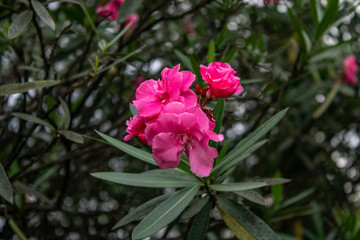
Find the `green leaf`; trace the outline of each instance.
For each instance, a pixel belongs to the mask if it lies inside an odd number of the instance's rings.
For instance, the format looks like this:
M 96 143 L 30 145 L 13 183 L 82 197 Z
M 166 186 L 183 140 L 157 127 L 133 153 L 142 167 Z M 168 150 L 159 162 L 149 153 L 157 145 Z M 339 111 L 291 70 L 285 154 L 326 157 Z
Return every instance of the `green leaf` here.
M 129 1 L 125 1 L 121 7 L 118 16 L 117 22 L 120 23 L 121 23 L 128 19 L 128 18 L 132 13 L 136 12 L 136 11 L 142 2 L 144 0 L 133 0 Z
M 9 220 L 9 225 L 10 227 L 19 238 L 21 240 L 27 240 L 27 238 L 18 226 L 15 221 L 11 218 Z
M 162 176 L 143 174 L 124 173 L 118 172 L 99 172 L 93 173 L 91 175 L 98 178 L 112 182 L 131 186 L 148 187 L 152 188 L 175 187 L 184 187 L 193 185 L 198 181 L 195 179 L 184 179 L 175 177 L 167 176 Z
M 46 24 L 54 31 L 55 31 L 55 23 L 54 21 L 47 10 L 39 1 L 35 0 L 31 0 L 31 3 L 36 13 L 42 21 Z
M 196 78 L 199 79 L 197 80 L 202 79 L 202 77 L 200 73 L 200 66 L 196 59 L 195 59 L 194 55 L 190 55 L 189 57 L 190 61 L 193 71 L 194 74 L 195 72 Z
M 220 151 L 218 156 L 215 160 L 214 166 L 215 165 L 217 165 L 222 160 L 226 153 L 230 143 L 230 141 L 227 141 Z
M 185 67 L 189 69 L 191 72 L 195 72 L 192 66 L 191 60 L 190 60 L 188 56 L 187 56 L 183 53 L 180 51 L 176 49 L 175 48 L 174 52 L 176 56 L 180 59 L 181 63 L 185 65 Z
M 304 50 L 307 52 L 310 47 L 312 46 L 308 46 L 308 41 L 309 37 L 306 35 L 307 37 L 307 38 L 303 35 L 306 33 L 302 26 L 302 24 L 300 20 L 295 14 L 290 7 L 289 9 L 288 7 L 288 13 L 293 26 L 294 26 L 295 31 L 299 37 L 300 41 L 300 44 L 303 50 Z M 311 40 L 310 43 L 311 45 Z
M 321 1 L 317 0 L 310 0 L 310 5 L 313 16 L 317 24 L 320 22 L 323 16 L 323 13 L 321 7 Z
M 132 234 L 132 239 L 141 239 L 153 235 L 171 222 L 178 217 L 198 192 L 201 185 L 197 184 L 183 189 L 177 192 L 167 200 L 162 203 L 156 208 L 148 215 L 144 218 L 134 230 Z
M 217 199 L 221 205 L 218 205 L 218 207 L 220 214 L 227 225 L 234 233 L 239 239 L 244 239 L 251 240 L 262 239 L 281 240 L 266 223 L 242 205 L 235 202 L 231 200 L 221 196 L 217 196 Z
M 316 29 L 315 35 L 315 39 L 318 40 L 328 29 L 331 25 L 336 20 L 336 16 L 338 12 L 339 4 L 339 0 L 329 0 L 327 3 L 327 5 L 325 13 L 319 24 Z
M 267 140 L 263 140 L 254 144 L 250 147 L 244 152 L 224 166 L 220 171 L 219 169 L 219 175 L 221 175 L 226 171 L 231 168 L 237 165 L 252 154 L 255 151 L 261 147 L 266 143 L 269 141 Z
M 216 191 L 232 192 L 253 189 L 263 187 L 268 185 L 266 183 L 258 182 L 241 182 L 239 183 L 232 183 L 220 184 L 216 184 L 210 185 L 210 188 Z
M 315 190 L 314 188 L 310 188 L 306 190 L 289 199 L 285 201 L 280 204 L 280 208 L 284 208 L 289 206 L 303 199 L 313 193 Z
M 136 108 L 133 104 L 129 103 L 129 107 L 130 111 L 133 116 L 136 116 L 137 114 L 138 113 Z
M 194 220 L 194 223 L 196 224 L 193 224 L 188 234 L 187 239 L 191 239 L 202 240 L 205 238 L 207 231 L 209 223 L 210 217 L 211 203 L 209 202 L 207 202 L 207 204 L 201 208 L 201 210 L 196 216 Z
M 247 190 L 243 191 L 239 191 L 234 193 L 252 202 L 265 206 L 266 204 L 266 200 L 257 192 L 253 190 Z
M 143 175 L 159 176 L 172 177 L 184 179 L 192 181 L 196 180 L 196 178 L 192 175 L 190 175 L 184 172 L 180 172 L 175 169 L 152 169 L 154 170 L 150 170 L 140 173 Z
M 13 204 L 13 192 L 12 187 L 4 169 L 1 163 L 0 164 L 0 196 L 4 198 L 4 199 L 12 204 Z
M 21 113 L 12 113 L 11 115 L 22 119 L 28 121 L 41 125 L 45 126 L 51 129 L 51 130 L 55 130 L 55 128 L 49 123 L 37 117 L 32 116 L 32 115 Z
M 71 122 L 71 114 L 67 104 L 61 97 L 59 99 L 61 103 L 62 108 L 64 113 L 61 117 L 59 122 L 59 126 L 57 126 L 61 129 L 67 130 L 70 126 Z
M 215 43 L 212 39 L 209 43 L 208 52 L 208 64 L 209 64 L 215 61 L 215 51 L 216 53 Z
M 9 39 L 13 39 L 20 35 L 24 30 L 30 22 L 32 18 L 33 14 L 33 12 L 29 10 L 25 10 L 16 16 L 9 27 L 8 32 L 8 37 Z M 1 90 L 0 92 L 1 94 Z
M 206 203 L 208 203 L 210 198 L 209 197 L 207 194 L 205 197 L 201 198 L 197 198 L 193 200 L 190 204 L 190 205 L 184 212 L 181 217 L 181 219 L 189 219 L 196 215 L 202 209 Z
M 223 60 L 222 58 L 222 62 L 226 62 L 228 63 L 232 61 L 236 55 L 236 54 L 238 51 L 238 46 L 234 46 L 232 49 L 227 55 Z
M 258 178 L 254 179 L 251 180 L 259 182 L 264 182 L 269 186 L 280 184 L 282 184 L 287 183 L 291 181 L 290 179 L 280 178 Z
M 213 168 L 212 173 L 216 172 L 237 157 L 251 146 L 268 132 L 282 119 L 288 110 L 288 108 L 286 108 L 278 113 L 272 117 L 258 128 L 250 135 L 246 137 L 239 143 L 235 146 L 233 150 L 228 153 L 220 163 Z
M 127 59 L 140 52 L 148 46 L 146 45 L 145 45 L 141 47 L 132 52 L 121 58 L 117 60 L 111 64 L 103 68 L 100 68 L 102 69 L 96 71 L 96 74 L 99 74 L 108 70 L 114 66 L 115 66 L 123 62 Z
M 163 195 L 159 196 L 150 200 L 139 206 L 124 217 L 118 222 L 117 221 L 116 225 L 111 229 L 114 230 L 123 226 L 131 222 L 139 220 L 143 218 L 148 214 L 159 204 L 167 199 L 175 193 L 173 192 Z
M 22 83 L 18 83 L 1 85 L 0 88 L 0 96 L 4 96 L 13 94 L 17 93 L 21 93 L 26 92 L 32 89 L 37 89 L 46 87 L 50 87 L 61 83 L 60 81 L 48 80 L 40 80 L 42 81 L 37 81 Z
M 96 133 L 98 134 L 111 145 L 132 156 L 147 163 L 157 166 L 157 165 L 153 159 L 151 154 L 149 153 L 134 147 L 109 136 L 99 132 L 95 130 Z
M 271 187 L 271 191 L 273 196 L 273 204 L 275 208 L 282 202 L 283 198 L 283 186 L 280 184 L 278 184 Z M 279 171 L 277 171 L 274 176 L 275 177 L 281 177 L 281 172 Z
M 74 142 L 77 143 L 82 144 L 84 143 L 84 139 L 82 135 L 77 133 L 73 131 L 67 130 L 58 130 L 59 133 L 69 140 Z
M 218 99 L 216 104 L 214 108 L 214 114 L 216 118 L 216 125 L 214 129 L 214 132 L 219 133 L 222 125 L 224 113 L 225 107 L 225 99 L 223 98 L 219 98 L 221 99 Z

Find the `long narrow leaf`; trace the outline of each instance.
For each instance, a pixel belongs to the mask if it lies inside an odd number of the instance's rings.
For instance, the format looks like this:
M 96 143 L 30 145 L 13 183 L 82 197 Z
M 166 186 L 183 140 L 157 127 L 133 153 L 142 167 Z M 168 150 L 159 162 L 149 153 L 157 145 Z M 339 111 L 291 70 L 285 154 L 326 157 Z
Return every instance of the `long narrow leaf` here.
M 55 130 L 55 128 L 49 123 L 37 117 L 32 116 L 32 115 L 21 113 L 12 113 L 13 116 L 20 118 L 27 121 L 33 122 L 40 125 L 46 126 L 53 130 Z
M 261 141 L 260 141 L 249 148 L 244 152 L 237 157 L 235 158 L 223 167 L 219 172 L 220 176 L 222 174 L 229 169 L 239 164 L 240 162 L 248 157 L 255 151 L 261 147 L 266 143 L 269 141 L 267 140 L 263 140 Z
M 263 197 L 257 192 L 253 190 L 244 190 L 246 191 L 242 191 L 236 192 L 234 193 L 250 201 L 264 206 L 266 205 L 266 201 L 264 197 Z
M 13 192 L 12 187 L 4 169 L 2 166 L 1 162 L 0 165 L 0 196 L 4 198 L 4 199 L 12 204 L 13 202 Z
M 181 63 L 185 65 L 191 72 L 194 72 L 194 70 L 192 66 L 191 61 L 188 56 L 187 56 L 183 53 L 180 51 L 175 49 L 174 52 L 176 56 L 180 59 Z
M 17 93 L 21 93 L 26 92 L 32 89 L 37 89 L 46 87 L 50 87 L 61 83 L 60 81 L 48 80 L 40 80 L 42 81 L 37 81 L 22 83 L 18 83 L 1 85 L 0 88 L 0 96 L 4 96 L 13 94 Z
M 233 150 L 228 153 L 220 163 L 213 168 L 212 172 L 216 172 L 228 163 L 245 151 L 257 141 L 273 128 L 284 116 L 288 110 L 288 108 L 286 108 L 272 117 L 262 125 L 258 128 L 250 135 L 245 138 L 239 143 L 235 146 Z
M 246 190 L 258 188 L 263 187 L 268 185 L 266 183 L 256 182 L 241 182 L 239 183 L 234 183 L 220 184 L 216 184 L 210 185 L 210 188 L 216 191 L 232 192 Z
M 178 217 L 198 192 L 200 185 L 196 184 L 197 185 L 190 186 L 181 190 L 165 201 L 156 208 L 140 222 L 138 226 L 134 230 L 132 234 L 132 239 L 141 239 L 150 236 L 154 234 Z
M 207 202 L 207 204 L 201 208 L 201 210 L 196 216 L 194 220 L 194 223 L 196 224 L 193 224 L 188 234 L 188 238 L 186 239 L 191 239 L 202 240 L 205 238 L 207 231 L 207 230 L 209 223 L 210 217 L 211 203 L 209 202 Z
M 181 217 L 181 219 L 189 219 L 196 215 L 204 206 L 208 201 L 209 203 L 209 197 L 208 195 L 202 198 L 197 198 L 192 201 L 190 205 L 184 212 Z
M 151 212 L 156 206 L 167 199 L 175 193 L 173 192 L 163 195 L 159 196 L 150 200 L 139 206 L 124 217 L 111 229 L 113 230 L 119 228 L 131 222 L 136 221 L 141 219 Z
M 327 7 L 324 15 L 321 21 L 316 29 L 315 35 L 315 39 L 320 39 L 320 38 L 326 31 L 335 20 L 338 12 L 339 4 L 339 0 L 329 0 L 327 3 Z
M 96 173 L 92 173 L 91 175 L 97 178 L 120 184 L 132 186 L 147 187 L 153 188 L 174 187 L 184 187 L 193 185 L 198 181 L 194 178 L 193 180 L 189 179 L 176 178 L 176 177 L 161 176 L 142 174 L 125 173 L 117 172 L 98 172 Z
M 59 128 L 62 129 L 66 130 L 70 127 L 71 119 L 71 114 L 70 109 L 69 109 L 67 104 L 63 98 L 62 100 L 61 96 L 59 99 L 63 110 L 63 114 L 60 119 L 59 124 Z
M 28 25 L 30 22 L 32 18 L 33 14 L 33 12 L 29 10 L 25 10 L 16 16 L 9 27 L 8 32 L 8 37 L 9 39 L 13 39 L 20 35 Z M 0 92 L 1 94 L 1 90 Z
M 55 31 L 55 23 L 51 16 L 47 10 L 39 1 L 35 0 L 31 0 L 31 3 L 36 13 L 42 21 L 46 24 L 54 31 Z
M 115 147 L 128 154 L 136 158 L 145 162 L 153 165 L 157 165 L 153 159 L 151 154 L 149 153 L 134 147 L 130 145 L 120 141 L 105 134 L 99 132 L 95 130 L 96 133 L 98 134 L 105 140 L 110 144 Z
M 215 61 L 215 53 L 216 51 L 214 39 L 213 41 L 212 39 L 209 43 L 208 50 L 208 62 L 209 64 Z
M 218 206 L 219 211 L 224 221 L 239 239 L 262 239 L 281 240 L 278 236 L 268 225 L 249 210 L 242 205 L 235 202 L 222 196 L 218 196 L 217 199 L 221 205 Z

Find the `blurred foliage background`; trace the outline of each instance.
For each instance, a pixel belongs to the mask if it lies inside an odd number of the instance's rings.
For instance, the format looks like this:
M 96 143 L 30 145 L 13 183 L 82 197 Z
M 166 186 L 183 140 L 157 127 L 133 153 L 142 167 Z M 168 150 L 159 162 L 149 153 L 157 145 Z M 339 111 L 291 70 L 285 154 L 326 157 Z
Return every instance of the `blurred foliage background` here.
M 360 94 L 359 85 L 340 84 L 336 95 L 329 95 L 341 78 L 343 59 L 350 55 L 360 56 L 360 2 L 349 0 L 281 0 L 277 3 L 264 4 L 262 0 L 213 0 L 133 1 L 133 9 L 120 10 L 120 16 L 135 11 L 141 16 L 135 27 L 104 49 L 124 28 L 124 20 L 114 21 L 96 16 L 95 8 L 104 2 L 93 0 L 58 0 L 40 1 L 48 11 L 55 25 L 54 31 L 49 19 L 40 18 L 35 12 L 34 2 L 25 0 L 0 0 L 0 85 L 56 79 L 58 85 L 0 97 L 0 161 L 14 190 L 14 203 L 0 199 L 0 239 L 129 239 L 134 225 L 130 224 L 112 232 L 111 227 L 136 206 L 160 194 L 162 190 L 146 189 L 110 184 L 91 177 L 89 173 L 96 171 L 140 172 L 152 168 L 105 144 L 93 140 L 96 129 L 119 139 L 125 137 L 126 121 L 130 117 L 129 104 L 134 97 L 136 87 L 143 79 L 159 79 L 161 69 L 182 63 L 182 70 L 191 70 L 199 76 L 199 64 L 207 65 L 210 60 L 229 62 L 241 78 L 244 92 L 227 100 L 227 105 L 222 132 L 229 144 L 229 149 L 272 115 L 282 109 L 290 107 L 286 116 L 268 137 L 270 141 L 236 168 L 229 182 L 259 177 L 282 177 L 292 179 L 291 183 L 264 188 L 261 193 L 267 199 L 267 206 L 260 206 L 244 201 L 247 206 L 270 225 L 284 239 L 360 239 L 360 185 L 359 181 L 360 129 Z M 184 239 L 192 221 L 180 220 L 159 232 L 152 239 Z M 220 220 L 219 212 L 214 211 L 206 239 L 236 239 Z M 23 29 L 17 37 L 9 38 L 9 27 L 24 10 L 29 17 L 25 25 L 26 16 L 21 18 Z M 46 121 L 51 127 L 16 116 L 15 112 L 28 114 Z M 313 115 L 326 101 L 330 104 L 328 108 Z M 208 49 L 215 49 L 215 59 L 208 59 Z

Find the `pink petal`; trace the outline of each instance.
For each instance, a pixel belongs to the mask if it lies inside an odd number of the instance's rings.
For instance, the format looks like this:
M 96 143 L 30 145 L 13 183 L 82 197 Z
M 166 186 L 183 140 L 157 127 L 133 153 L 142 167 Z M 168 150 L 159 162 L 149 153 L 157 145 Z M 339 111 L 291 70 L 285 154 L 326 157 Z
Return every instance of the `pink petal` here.
M 170 133 L 161 133 L 157 135 L 156 135 L 153 140 L 153 158 L 160 168 L 174 168 L 178 166 L 180 161 L 181 155 L 183 151 L 184 147 L 183 145 L 179 144 L 178 140 L 174 134 Z
M 196 176 L 201 177 L 205 177 L 209 176 L 210 173 L 213 166 L 214 158 L 218 156 L 217 151 L 213 148 L 209 147 L 207 142 L 205 141 L 200 142 L 194 141 L 192 145 L 188 147 L 189 161 L 191 170 Z

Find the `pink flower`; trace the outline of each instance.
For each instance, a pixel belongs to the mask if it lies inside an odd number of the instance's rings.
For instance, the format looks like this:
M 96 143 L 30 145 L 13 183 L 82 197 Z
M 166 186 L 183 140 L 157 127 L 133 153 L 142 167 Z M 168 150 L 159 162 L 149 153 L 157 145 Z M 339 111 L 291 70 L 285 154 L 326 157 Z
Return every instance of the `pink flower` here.
M 156 81 L 152 79 L 142 82 L 136 91 L 136 99 L 132 102 L 138 111 L 138 115 L 145 118 L 150 119 L 158 116 L 162 109 L 165 105 L 171 102 L 179 102 L 184 103 L 186 107 L 191 107 L 197 105 L 197 96 L 190 88 L 195 79 L 195 75 L 188 71 L 179 71 L 180 67 L 180 64 L 172 68 L 164 68 L 161 73 L 161 81 L 160 79 Z
M 210 98 L 226 98 L 232 96 L 233 94 L 237 94 L 242 92 L 242 87 L 240 84 L 240 78 L 235 76 L 236 72 L 228 63 L 216 62 L 212 62 L 214 63 L 210 63 L 208 67 L 200 65 L 200 72 L 204 80 L 209 86 L 209 91 L 206 95 Z
M 128 127 L 125 131 L 129 134 L 124 137 L 124 141 L 128 141 L 131 140 L 132 137 L 138 137 L 141 142 L 147 144 L 147 142 L 145 136 L 145 131 L 146 125 L 145 120 L 137 115 L 133 116 L 135 117 L 130 118 L 130 120 L 126 121 L 126 123 Z
M 96 10 L 96 13 L 99 14 L 100 17 L 104 18 L 108 17 L 110 20 L 114 20 L 117 19 L 118 14 L 118 10 L 125 0 L 112 0 L 105 5 L 103 6 L 98 6 Z
M 358 67 L 356 60 L 356 57 L 354 55 L 347 57 L 343 62 L 343 77 L 342 79 L 346 82 L 352 84 L 356 84 L 358 81 L 358 79 L 356 75 L 359 70 Z
M 130 31 L 134 29 L 136 25 L 139 20 L 139 15 L 135 13 L 134 13 L 130 15 L 127 20 L 126 20 L 124 25 L 126 26 L 130 24 L 131 24 L 129 29 Z
M 184 149 L 186 154 L 189 158 L 190 167 L 192 172 L 199 177 L 205 177 L 209 175 L 212 168 L 214 159 L 218 156 L 216 149 L 208 146 L 210 140 L 219 141 L 223 141 L 223 135 L 213 132 L 209 124 L 209 120 L 206 115 L 199 106 L 187 108 L 183 103 L 177 102 L 172 102 L 165 106 L 155 123 L 149 125 L 145 131 L 145 135 L 148 142 L 152 147 L 153 151 L 153 158 L 160 168 L 174 168 L 178 166 Z

